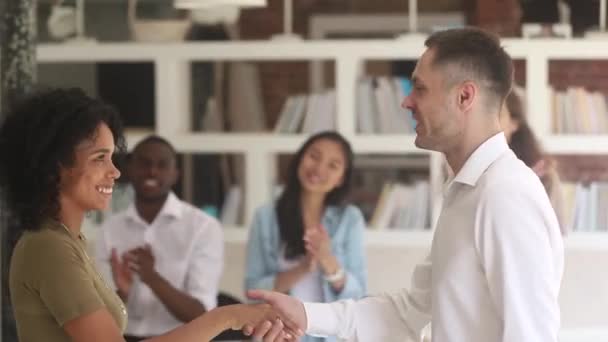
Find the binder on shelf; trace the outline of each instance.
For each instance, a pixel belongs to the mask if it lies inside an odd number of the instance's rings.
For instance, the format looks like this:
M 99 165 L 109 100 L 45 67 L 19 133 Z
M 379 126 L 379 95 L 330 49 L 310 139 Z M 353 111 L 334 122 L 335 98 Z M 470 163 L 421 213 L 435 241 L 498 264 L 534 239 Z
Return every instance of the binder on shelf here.
M 224 203 L 221 210 L 220 220 L 223 226 L 236 226 L 239 222 L 239 215 L 241 207 L 242 197 L 242 189 L 238 186 L 232 186 L 228 191 L 225 198 Z
M 266 130 L 266 121 L 263 100 L 261 83 L 257 66 L 251 63 L 235 62 L 230 65 L 229 72 L 229 99 L 227 109 L 229 124 L 232 132 L 257 132 Z

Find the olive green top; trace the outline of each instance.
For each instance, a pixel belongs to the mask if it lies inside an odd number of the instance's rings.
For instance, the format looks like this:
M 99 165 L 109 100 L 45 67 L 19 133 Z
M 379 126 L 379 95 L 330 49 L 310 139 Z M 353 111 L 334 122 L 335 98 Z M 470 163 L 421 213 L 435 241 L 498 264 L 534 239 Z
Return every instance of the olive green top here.
M 126 324 L 126 311 L 120 298 L 106 284 L 97 271 L 95 266 L 86 253 L 86 242 L 83 236 L 76 237 L 57 221 L 49 220 L 44 223 L 39 231 L 26 231 L 19 240 L 13 252 L 10 269 L 10 292 L 20 342 L 65 342 L 72 341 L 62 327 L 66 322 L 104 308 L 108 310 L 115 320 L 122 332 Z

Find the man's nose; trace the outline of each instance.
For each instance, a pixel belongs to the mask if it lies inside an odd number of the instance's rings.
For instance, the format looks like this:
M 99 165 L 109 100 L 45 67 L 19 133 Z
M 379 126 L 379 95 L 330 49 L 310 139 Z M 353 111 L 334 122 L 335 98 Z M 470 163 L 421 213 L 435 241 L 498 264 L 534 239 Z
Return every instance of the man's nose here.
M 409 95 L 405 97 L 402 102 L 401 105 L 402 108 L 407 110 L 411 110 L 413 105 L 410 94 Z

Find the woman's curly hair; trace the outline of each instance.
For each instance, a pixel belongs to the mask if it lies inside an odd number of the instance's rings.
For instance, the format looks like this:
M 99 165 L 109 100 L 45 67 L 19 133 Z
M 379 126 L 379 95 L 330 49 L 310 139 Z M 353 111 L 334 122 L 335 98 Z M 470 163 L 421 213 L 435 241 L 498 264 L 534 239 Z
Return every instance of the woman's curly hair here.
M 85 140 L 94 138 L 100 124 L 105 123 L 112 132 L 117 152 L 125 151 L 125 142 L 119 115 L 115 109 L 101 101 L 88 96 L 78 88 L 70 89 L 50 89 L 37 92 L 29 96 L 15 106 L 13 112 L 6 117 L 0 128 L 0 192 L 5 195 L 9 206 L 17 217 L 21 230 L 37 230 L 45 218 L 57 218 L 60 210 L 59 196 L 60 176 L 60 167 L 73 167 L 75 160 L 75 147 Z

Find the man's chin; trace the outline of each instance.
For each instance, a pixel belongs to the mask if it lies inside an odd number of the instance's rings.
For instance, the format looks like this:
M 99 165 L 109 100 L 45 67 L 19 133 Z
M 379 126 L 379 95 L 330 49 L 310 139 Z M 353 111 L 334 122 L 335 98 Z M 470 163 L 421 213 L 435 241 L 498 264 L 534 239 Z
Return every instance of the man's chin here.
M 428 142 L 426 142 L 424 138 L 423 139 L 420 135 L 416 135 L 416 137 L 414 143 L 416 147 L 423 149 L 429 149 L 428 146 Z
M 414 142 L 415 146 L 419 148 L 432 151 L 436 151 L 440 152 L 437 147 L 436 144 L 433 143 L 427 139 L 423 138 L 418 135 L 417 135 Z
M 163 200 L 167 197 L 168 193 L 153 193 L 141 192 L 136 195 L 136 196 L 138 200 L 145 202 L 157 202 Z

